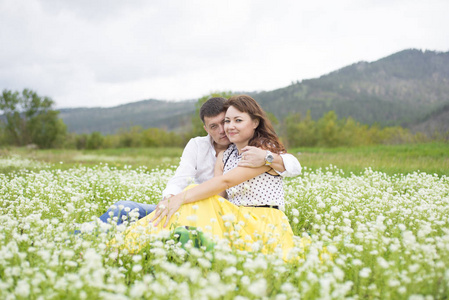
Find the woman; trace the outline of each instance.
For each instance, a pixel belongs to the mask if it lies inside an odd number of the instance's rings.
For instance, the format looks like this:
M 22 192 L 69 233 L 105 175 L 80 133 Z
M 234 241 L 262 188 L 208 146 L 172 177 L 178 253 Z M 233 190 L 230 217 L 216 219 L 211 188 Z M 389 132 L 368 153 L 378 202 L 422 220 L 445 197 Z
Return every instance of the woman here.
M 215 238 L 226 238 L 230 240 L 232 245 L 240 249 L 249 251 L 260 250 L 264 253 L 271 253 L 279 249 L 285 258 L 293 245 L 293 234 L 287 218 L 278 208 L 284 205 L 284 198 L 282 178 L 269 166 L 269 162 L 264 166 L 257 168 L 237 167 L 240 160 L 244 159 L 244 146 L 255 146 L 267 150 L 267 155 L 271 152 L 280 153 L 286 152 L 265 113 L 254 99 L 245 95 L 231 97 L 226 103 L 225 131 L 231 143 L 228 149 L 218 155 L 215 170 L 215 177 L 205 183 L 195 186 L 159 203 L 155 211 L 132 226 L 125 233 L 125 247 L 132 252 L 140 250 L 148 240 L 143 233 L 157 233 L 164 229 L 173 229 L 179 226 L 193 226 Z M 223 199 L 226 192 L 228 199 Z

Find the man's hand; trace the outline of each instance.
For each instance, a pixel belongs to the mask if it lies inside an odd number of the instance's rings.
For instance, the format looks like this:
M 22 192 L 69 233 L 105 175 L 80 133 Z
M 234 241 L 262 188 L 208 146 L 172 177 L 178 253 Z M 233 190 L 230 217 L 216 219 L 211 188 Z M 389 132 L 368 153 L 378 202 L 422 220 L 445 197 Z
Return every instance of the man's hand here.
M 247 146 L 242 149 L 242 158 L 239 163 L 238 166 L 243 167 L 260 167 L 265 165 L 266 150 L 263 150 L 259 148 L 251 146 Z
M 165 216 L 167 218 L 163 227 L 166 227 L 170 219 L 175 212 L 181 207 L 182 203 L 182 201 L 177 199 L 179 198 L 178 197 L 170 195 L 165 197 L 164 198 L 164 199 L 159 202 L 156 207 L 153 218 L 149 221 L 154 223 L 152 225 L 156 226 L 162 221 Z
M 251 146 L 247 146 L 242 149 L 242 158 L 237 166 L 244 167 L 250 167 L 255 168 L 260 167 L 265 165 L 265 158 L 267 153 L 266 150 Z M 284 162 L 281 156 L 275 153 L 273 153 L 274 160 L 270 166 L 274 171 L 282 173 L 286 170 L 284 164 Z M 272 174 L 275 175 L 277 174 Z

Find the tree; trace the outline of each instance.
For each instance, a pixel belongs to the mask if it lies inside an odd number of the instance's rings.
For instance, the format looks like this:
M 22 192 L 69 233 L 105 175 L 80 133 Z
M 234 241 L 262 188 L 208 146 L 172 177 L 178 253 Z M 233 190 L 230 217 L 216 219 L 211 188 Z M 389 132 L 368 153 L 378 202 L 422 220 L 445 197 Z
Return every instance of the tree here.
M 75 135 L 75 145 L 76 149 L 80 150 L 81 149 L 85 149 L 87 144 L 88 136 L 85 132 L 84 134 Z
M 201 106 L 209 99 L 213 97 L 222 97 L 227 99 L 233 95 L 232 92 L 228 91 L 229 92 L 213 92 L 200 98 L 196 104 L 195 105 L 196 110 L 194 115 L 192 115 L 192 130 L 190 134 L 191 137 L 202 136 L 204 136 L 206 133 L 203 127 L 203 125 L 204 125 L 199 117 L 199 114 Z
M 5 89 L 0 96 L 0 110 L 3 114 L 5 135 L 8 143 L 18 146 L 22 146 L 33 143 L 42 148 L 49 148 L 61 145 L 66 134 L 66 125 L 58 118 L 59 112 L 52 109 L 54 101 L 48 97 L 39 97 L 37 93 L 27 89 L 23 89 L 22 93 L 9 91 Z
M 7 138 L 6 133 L 4 128 L 2 128 L 1 119 L 0 121 L 0 146 L 7 145 Z
M 340 127 L 337 114 L 333 111 L 329 111 L 329 112 L 325 114 L 322 118 L 318 120 L 317 125 L 318 134 L 319 138 L 319 146 L 335 147 L 340 145 L 340 138 L 339 134 L 340 130 Z
M 309 109 L 304 119 L 299 113 L 294 114 L 290 114 L 284 119 L 285 132 L 288 145 L 289 147 L 310 146 L 316 146 L 318 140 L 317 135 L 316 122 L 311 118 L 311 114 Z
M 288 147 L 297 147 L 301 145 L 301 140 L 299 134 L 298 125 L 301 121 L 301 114 L 299 113 L 292 114 L 291 112 L 284 120 L 284 128 L 286 140 L 286 143 Z
M 102 148 L 104 139 L 103 135 L 100 132 L 96 131 L 94 132 L 93 132 L 88 136 L 86 144 L 86 149 L 93 150 Z
M 119 137 L 119 147 L 129 148 L 134 147 L 140 147 L 142 143 L 141 139 L 142 127 L 140 126 L 133 126 L 128 130 L 124 129 L 120 129 L 118 133 Z

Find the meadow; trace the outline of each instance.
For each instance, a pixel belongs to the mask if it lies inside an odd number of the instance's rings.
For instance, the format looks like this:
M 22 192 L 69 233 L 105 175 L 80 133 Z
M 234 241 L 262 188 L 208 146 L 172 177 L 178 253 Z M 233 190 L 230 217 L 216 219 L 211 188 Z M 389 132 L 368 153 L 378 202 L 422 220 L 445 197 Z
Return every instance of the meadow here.
M 140 253 L 132 255 L 109 246 L 109 240 L 120 235 L 126 226 L 94 223 L 95 230 L 76 235 L 72 233 L 78 224 L 94 220 L 118 199 L 157 204 L 168 179 L 173 175 L 183 149 L 122 149 L 91 151 L 0 149 L 0 299 L 294 299 L 449 299 L 449 144 L 429 144 L 326 149 L 290 149 L 297 155 L 304 169 L 300 176 L 285 180 L 284 186 L 286 198 L 285 213 L 298 239 L 295 250 L 300 260 L 286 262 L 277 254 L 264 255 L 260 253 L 237 251 L 222 240 L 212 251 L 178 243 L 175 236 L 152 240 L 151 244 Z M 309 239 L 310 245 L 299 244 L 300 237 Z

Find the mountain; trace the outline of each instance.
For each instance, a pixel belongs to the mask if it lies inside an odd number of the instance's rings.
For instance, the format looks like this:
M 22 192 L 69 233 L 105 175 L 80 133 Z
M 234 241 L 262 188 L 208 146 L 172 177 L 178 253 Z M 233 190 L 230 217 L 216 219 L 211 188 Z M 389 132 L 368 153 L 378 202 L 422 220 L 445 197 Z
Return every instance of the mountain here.
M 400 125 L 411 129 L 430 133 L 436 130 L 449 130 L 449 52 L 424 51 L 413 49 L 409 49 L 391 55 L 374 62 L 359 62 L 314 79 L 303 80 L 286 87 L 271 91 L 250 93 L 266 110 L 272 113 L 280 120 L 291 113 L 301 113 L 304 117 L 309 109 L 313 118 L 317 119 L 330 110 L 335 111 L 340 118 L 349 116 L 363 124 L 372 124 L 377 123 L 384 126 Z M 195 101 L 172 102 L 153 100 L 147 100 L 109 108 L 85 108 L 61 110 L 61 117 L 68 126 L 69 131 L 80 133 L 98 131 L 105 133 L 113 133 L 119 129 L 135 125 L 164 128 L 170 130 L 181 130 L 187 126 L 194 109 Z
M 359 62 L 316 79 L 305 80 L 287 87 L 273 91 L 260 93 L 257 98 L 264 108 L 273 112 L 280 120 L 290 112 L 299 112 L 304 115 L 310 109 L 312 118 L 316 119 L 322 116 L 326 111 L 333 110 L 341 117 L 351 117 L 364 124 L 398 125 L 409 127 L 418 123 L 426 116 L 438 113 L 444 107 L 449 104 L 449 52 L 441 53 L 431 51 L 405 50 L 374 62 Z
M 445 132 L 449 132 L 449 104 L 444 106 L 440 109 L 431 113 L 423 118 L 420 122 L 415 124 L 411 124 L 410 129 L 414 132 L 421 132 L 429 134 L 432 134 L 436 132 L 444 133 Z
M 150 99 L 109 108 L 103 108 L 99 107 L 93 108 L 84 108 L 60 109 L 60 116 L 68 128 L 68 132 L 85 133 L 90 133 L 96 131 L 102 132 L 104 134 L 112 134 L 121 129 L 127 129 L 133 126 L 140 126 L 144 128 L 156 127 L 172 131 L 180 130 L 181 127 L 190 125 L 191 117 L 195 110 L 195 100 L 177 102 L 154 100 Z

